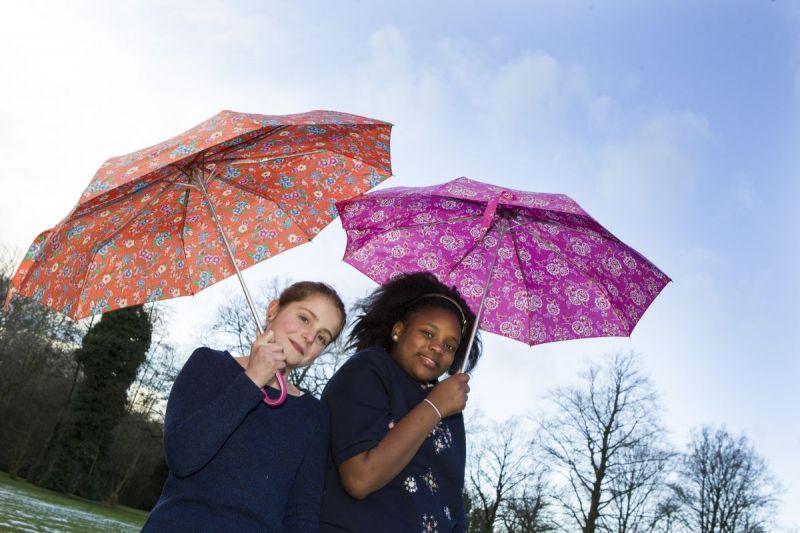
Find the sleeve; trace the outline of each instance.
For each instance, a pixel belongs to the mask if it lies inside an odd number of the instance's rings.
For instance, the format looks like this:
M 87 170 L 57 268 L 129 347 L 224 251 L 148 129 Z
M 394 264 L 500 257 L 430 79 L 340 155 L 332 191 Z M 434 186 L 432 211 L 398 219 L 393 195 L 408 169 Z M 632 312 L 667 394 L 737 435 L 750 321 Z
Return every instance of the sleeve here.
M 310 442 L 289 493 L 283 523 L 285 531 L 304 533 L 317 533 L 319 526 L 319 518 L 323 495 L 326 461 L 329 442 L 329 419 L 328 412 L 324 405 L 320 404 L 321 414 L 312 426 L 310 434 Z
M 165 418 L 164 441 L 165 459 L 172 473 L 179 477 L 186 477 L 196 472 L 209 463 L 229 437 L 240 425 L 249 412 L 257 407 L 263 398 L 262 391 L 242 372 L 235 379 L 223 387 L 219 385 L 220 368 L 215 368 L 215 359 L 222 356 L 207 348 L 198 348 L 191 356 L 178 375 L 169 396 Z
M 333 462 L 338 467 L 346 460 L 362 452 L 376 447 L 387 432 L 392 422 L 388 373 L 373 359 L 356 355 L 341 368 L 332 378 L 322 394 L 322 398 L 330 412 L 330 446 Z

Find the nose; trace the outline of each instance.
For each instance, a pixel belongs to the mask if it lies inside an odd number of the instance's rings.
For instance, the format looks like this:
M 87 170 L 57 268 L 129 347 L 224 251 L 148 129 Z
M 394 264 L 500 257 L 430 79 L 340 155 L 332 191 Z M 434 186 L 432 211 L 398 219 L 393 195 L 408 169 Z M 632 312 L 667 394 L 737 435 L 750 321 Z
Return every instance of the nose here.
M 430 340 L 429 346 L 430 350 L 439 353 L 441 353 L 443 348 L 441 340 L 434 338 Z
M 311 328 L 308 328 L 304 329 L 301 336 L 304 341 L 308 344 L 312 343 L 315 335 Z

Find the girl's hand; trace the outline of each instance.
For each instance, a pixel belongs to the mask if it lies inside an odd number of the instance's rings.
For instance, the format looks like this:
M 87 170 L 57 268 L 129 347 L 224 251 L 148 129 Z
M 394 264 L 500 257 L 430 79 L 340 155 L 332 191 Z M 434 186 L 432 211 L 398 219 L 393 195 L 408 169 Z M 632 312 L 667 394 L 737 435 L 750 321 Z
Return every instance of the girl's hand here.
M 461 412 L 465 407 L 467 399 L 467 395 L 470 389 L 468 383 L 470 376 L 465 373 L 458 373 L 447 378 L 436 385 L 427 397 L 438 408 L 443 418 Z
M 286 357 L 281 346 L 274 342 L 274 334 L 271 330 L 258 336 L 252 345 L 247 367 L 245 373 L 257 386 L 263 387 L 274 377 L 276 373 L 280 372 L 286 368 Z

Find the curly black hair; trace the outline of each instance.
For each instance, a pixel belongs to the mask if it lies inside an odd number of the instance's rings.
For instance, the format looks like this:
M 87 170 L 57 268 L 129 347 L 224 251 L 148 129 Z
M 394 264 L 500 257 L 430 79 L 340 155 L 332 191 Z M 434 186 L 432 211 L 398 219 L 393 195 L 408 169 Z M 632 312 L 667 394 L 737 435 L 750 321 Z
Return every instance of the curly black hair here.
M 348 349 L 362 350 L 374 346 L 380 346 L 390 352 L 392 344 L 391 333 L 392 326 L 399 321 L 406 321 L 413 313 L 432 308 L 439 308 L 451 311 L 462 326 L 462 342 L 455 354 L 453 363 L 447 372 L 452 375 L 460 371 L 465 355 L 468 337 L 475 321 L 475 315 L 461 296 L 454 288 L 448 287 L 431 274 L 426 272 L 415 272 L 398 276 L 378 287 L 371 294 L 354 305 L 357 317 L 351 329 L 348 340 Z M 476 334 L 469 356 L 468 370 L 473 370 L 480 356 L 482 347 L 479 334 Z

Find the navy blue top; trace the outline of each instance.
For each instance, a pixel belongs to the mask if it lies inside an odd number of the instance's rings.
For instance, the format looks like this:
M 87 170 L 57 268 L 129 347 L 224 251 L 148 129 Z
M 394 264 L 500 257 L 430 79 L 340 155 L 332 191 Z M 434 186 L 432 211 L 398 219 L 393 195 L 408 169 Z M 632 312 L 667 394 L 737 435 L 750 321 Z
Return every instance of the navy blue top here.
M 330 453 L 326 469 L 326 486 L 321 515 L 320 531 L 370 533 L 377 531 L 406 533 L 416 531 L 464 532 L 465 522 L 462 495 L 464 483 L 465 453 L 465 436 L 463 418 L 460 413 L 446 418 L 437 424 L 409 464 L 388 484 L 359 501 L 348 495 L 341 484 L 337 468 L 347 459 L 377 446 L 392 426 L 423 400 L 431 390 L 410 378 L 383 348 L 369 348 L 354 355 L 336 372 L 323 391 L 322 400 L 329 409 L 331 422 Z
M 164 449 L 170 472 L 159 499 L 142 530 L 163 532 L 204 531 L 317 532 L 329 428 L 327 410 L 321 402 L 308 393 L 298 397 L 289 395 L 282 407 L 272 408 L 263 403 L 263 392 L 245 375 L 244 368 L 228 353 L 201 347 L 194 352 L 178 375 L 170 394 L 165 417 Z

